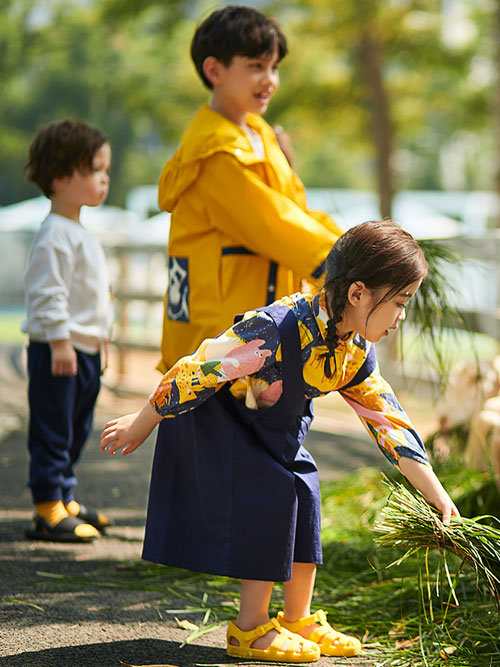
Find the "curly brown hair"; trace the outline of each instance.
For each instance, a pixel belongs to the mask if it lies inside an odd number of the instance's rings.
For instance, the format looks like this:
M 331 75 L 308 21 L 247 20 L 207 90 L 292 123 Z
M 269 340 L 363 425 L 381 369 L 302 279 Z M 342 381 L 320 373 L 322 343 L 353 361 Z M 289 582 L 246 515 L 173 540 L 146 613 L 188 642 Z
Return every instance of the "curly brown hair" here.
M 104 144 L 108 142 L 108 138 L 99 130 L 81 121 L 71 120 L 65 120 L 49 124 L 38 131 L 29 148 L 28 158 L 25 168 L 28 180 L 34 182 L 49 199 L 53 193 L 53 179 L 72 175 L 76 169 L 84 174 L 90 172 L 95 154 Z

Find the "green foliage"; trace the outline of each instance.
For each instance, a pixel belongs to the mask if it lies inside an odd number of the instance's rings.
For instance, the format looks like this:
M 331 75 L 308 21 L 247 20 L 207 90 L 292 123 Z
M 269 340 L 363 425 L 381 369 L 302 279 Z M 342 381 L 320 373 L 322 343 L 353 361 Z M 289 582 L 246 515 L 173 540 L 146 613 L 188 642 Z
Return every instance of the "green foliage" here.
M 332 170 L 339 166 L 347 171 L 344 177 L 351 187 L 374 187 L 374 139 L 369 96 L 360 63 L 360 50 L 364 36 L 368 34 L 378 43 L 381 55 L 382 79 L 389 102 L 389 121 L 392 127 L 393 154 L 392 167 L 398 188 L 440 188 L 441 176 L 438 169 L 441 148 L 448 144 L 463 144 L 468 138 L 457 135 L 457 131 L 475 131 L 474 144 L 469 141 L 468 156 L 476 163 L 492 153 L 488 150 L 487 137 L 491 135 L 491 111 L 488 100 L 494 81 L 482 84 L 472 73 L 477 66 L 478 46 L 485 52 L 484 44 L 477 45 L 482 24 L 487 25 L 488 10 L 473 15 L 475 35 L 462 43 L 449 44 L 442 38 L 447 18 L 443 13 L 444 5 L 430 0 L 409 0 L 404 2 L 339 0 L 334 3 L 323 0 L 294 0 L 283 9 L 280 3 L 270 5 L 286 28 L 292 46 L 283 69 L 289 115 L 295 120 L 294 97 L 299 89 L 306 106 L 315 109 L 324 141 L 329 142 L 329 135 L 340 136 L 343 141 L 333 147 Z M 320 155 L 306 148 L 306 142 L 322 145 L 310 136 L 306 139 L 302 125 L 298 129 L 292 119 L 293 137 L 297 137 L 299 158 L 304 147 L 308 160 L 299 164 L 306 184 L 314 185 L 325 182 L 325 169 Z M 489 187 L 479 180 L 480 171 L 467 172 L 468 187 Z M 315 48 L 295 50 L 294 43 L 311 43 L 313 37 Z M 369 168 L 359 172 L 360 157 Z M 291 71 L 296 85 L 290 88 L 288 78 Z M 491 49 L 487 61 L 497 64 Z M 483 136 L 486 144 L 479 143 Z
M 450 304 L 457 301 L 452 297 L 457 293 L 454 285 L 448 277 L 447 268 L 454 265 L 460 265 L 464 259 L 461 253 L 448 245 L 430 240 L 420 240 L 419 244 L 423 251 L 428 264 L 429 270 L 418 291 L 412 300 L 410 310 L 412 322 L 419 332 L 421 341 L 425 341 L 422 346 L 422 351 L 437 368 L 442 386 L 446 385 L 452 359 L 450 355 L 446 355 L 446 348 L 443 344 L 443 340 L 446 335 L 458 328 L 465 328 L 463 319 L 458 309 Z
M 394 472 L 389 487 L 393 494 L 387 504 L 387 489 L 379 472 L 373 469 L 364 469 L 323 488 L 324 539 L 324 566 L 319 568 L 314 607 L 324 607 L 339 626 L 365 638 L 374 664 L 395 667 L 436 667 L 449 657 L 450 664 L 472 667 L 487 667 L 498 653 L 498 607 L 488 592 L 489 579 L 483 578 L 479 561 L 464 562 L 464 550 L 458 556 L 450 550 L 445 561 L 441 552 L 447 545 L 440 538 L 443 528 L 438 518 L 432 518 L 429 525 L 437 527 L 435 534 L 420 515 L 434 514 L 427 504 L 399 483 L 401 477 Z M 456 456 L 443 470 L 437 465 L 438 473 L 453 498 L 459 501 L 462 511 L 482 488 L 492 483 L 491 475 L 468 471 Z M 468 519 L 457 521 L 457 531 L 448 528 L 447 539 L 463 547 L 464 532 L 472 547 L 470 554 L 493 548 L 494 560 L 482 559 L 487 568 L 492 564 L 494 584 L 500 564 L 498 553 L 500 543 L 498 530 Z M 387 528 L 384 548 L 376 547 L 371 529 L 376 519 Z M 498 510 L 498 490 L 495 486 L 493 505 Z
M 24 12 L 20 12 L 16 2 L 8 2 L 10 25 L 0 28 L 0 50 L 8 55 L 0 72 L 3 82 L 0 104 L 1 129 L 4 139 L 0 147 L 0 202 L 7 203 L 35 194 L 36 190 L 25 182 L 22 170 L 29 144 L 37 128 L 44 124 L 67 116 L 82 118 L 98 126 L 111 137 L 113 157 L 109 203 L 123 204 L 128 190 L 137 185 L 155 183 L 171 149 L 167 144 L 177 141 L 186 122 L 186 116 L 200 104 L 200 89 L 193 73 L 186 74 L 186 52 L 191 30 L 180 9 L 184 3 L 172 2 L 161 9 L 153 3 L 80 3 L 75 0 L 55 2 L 40 16 L 36 1 L 26 2 Z M 140 14 L 133 16 L 137 5 L 144 5 Z
M 101 7 L 102 17 L 105 22 L 118 22 L 122 23 L 128 21 L 132 24 L 137 17 L 147 13 L 150 17 L 149 24 L 149 28 L 150 32 L 157 32 L 160 34 L 167 34 L 178 22 L 184 18 L 190 3 L 177 0 L 166 0 L 160 3 L 156 0 L 104 0 L 100 3 Z
M 290 52 L 282 66 L 282 85 L 266 114 L 269 122 L 278 122 L 290 130 L 296 149 L 298 171 L 308 186 L 375 188 L 373 107 L 360 66 L 360 46 L 369 34 L 380 48 L 382 81 L 388 97 L 392 142 L 392 165 L 397 187 L 441 187 L 440 157 L 443 145 L 465 157 L 462 178 L 469 187 L 491 188 L 496 157 L 491 137 L 495 122 L 495 70 L 497 66 L 496 39 L 491 24 L 494 9 L 487 3 L 469 4 L 471 35 L 462 43 L 450 44 L 443 40 L 443 4 L 431 0 L 375 1 L 329 0 L 292 0 L 286 3 L 258 3 L 258 8 L 276 15 L 288 37 Z M 35 194 L 35 189 L 25 182 L 22 170 L 29 143 L 39 125 L 67 116 L 79 117 L 97 125 L 110 135 L 114 153 L 110 203 L 122 204 L 129 187 L 157 182 L 163 162 L 171 155 L 188 120 L 208 97 L 189 59 L 189 44 L 195 26 L 214 6 L 205 0 L 146 0 L 104 1 L 55 0 L 47 4 L 32 0 L 3 0 L 0 27 L 0 205 Z

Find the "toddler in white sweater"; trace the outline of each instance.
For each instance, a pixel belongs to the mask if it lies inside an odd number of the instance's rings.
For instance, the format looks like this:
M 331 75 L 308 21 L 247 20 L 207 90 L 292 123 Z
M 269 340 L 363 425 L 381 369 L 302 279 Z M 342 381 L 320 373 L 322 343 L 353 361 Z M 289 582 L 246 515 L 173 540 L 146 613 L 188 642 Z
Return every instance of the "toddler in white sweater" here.
M 111 150 L 107 139 L 100 131 L 81 122 L 67 120 L 49 125 L 40 130 L 30 146 L 27 168 L 29 177 L 52 202 L 51 210 L 34 239 L 25 276 L 25 290 L 27 315 L 21 329 L 29 335 L 28 362 L 30 420 L 28 438 L 30 457 L 29 483 L 35 506 L 34 525 L 26 531 L 27 538 L 57 541 L 90 541 L 111 522 L 98 511 L 77 502 L 72 495 L 76 480 L 74 467 L 92 427 L 93 412 L 100 386 L 101 354 L 109 339 L 112 317 L 109 281 L 104 252 L 98 240 L 79 222 L 82 205 L 95 206 L 103 203 L 108 193 Z

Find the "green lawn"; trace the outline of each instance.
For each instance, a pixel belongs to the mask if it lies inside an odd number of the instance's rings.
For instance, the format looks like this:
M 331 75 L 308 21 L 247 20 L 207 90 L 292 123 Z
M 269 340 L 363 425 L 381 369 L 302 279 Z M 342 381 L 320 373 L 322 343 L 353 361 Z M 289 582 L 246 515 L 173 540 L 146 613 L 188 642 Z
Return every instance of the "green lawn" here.
M 485 334 L 473 333 L 463 330 L 445 330 L 440 336 L 440 353 L 445 361 L 451 365 L 459 361 L 468 360 L 490 360 L 499 353 L 499 345 L 498 341 Z M 403 327 L 402 343 L 404 360 L 413 363 L 435 363 L 435 355 L 429 337 L 424 337 L 410 325 Z
M 21 332 L 21 324 L 25 316 L 24 310 L 20 309 L 0 308 L 0 344 L 23 344 L 26 340 L 26 335 Z

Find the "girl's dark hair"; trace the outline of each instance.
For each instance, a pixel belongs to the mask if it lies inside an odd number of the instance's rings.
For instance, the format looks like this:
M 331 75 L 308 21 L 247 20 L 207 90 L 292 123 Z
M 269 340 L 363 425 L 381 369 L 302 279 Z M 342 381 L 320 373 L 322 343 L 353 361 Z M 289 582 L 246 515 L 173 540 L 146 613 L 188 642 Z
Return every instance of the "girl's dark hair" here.
M 409 233 L 390 220 L 366 222 L 351 228 L 340 237 L 327 257 L 324 287 L 331 315 L 328 321 L 325 341 L 330 351 L 325 360 L 325 375 L 332 377 L 328 359 L 333 354 L 339 340 L 336 325 L 341 321 L 348 297 L 348 291 L 351 284 L 360 280 L 371 291 L 387 288 L 385 293 L 369 312 L 368 318 L 381 303 L 389 300 L 409 285 L 426 277 L 428 268 L 424 253 L 418 244 Z
M 53 192 L 52 184 L 54 179 L 72 175 L 76 169 L 85 174 L 90 172 L 95 154 L 108 140 L 106 136 L 97 129 L 81 121 L 65 120 L 48 124 L 39 130 L 31 144 L 26 165 L 27 178 L 38 186 L 49 199 Z
M 212 56 L 228 67 L 233 57 L 237 55 L 252 58 L 264 55 L 271 55 L 277 45 L 279 62 L 287 55 L 286 39 L 277 23 L 251 7 L 229 5 L 224 8 L 216 11 L 209 15 L 199 26 L 195 32 L 191 44 L 191 56 L 200 77 L 207 88 L 211 89 L 212 85 L 203 72 L 203 63 L 207 57 Z

